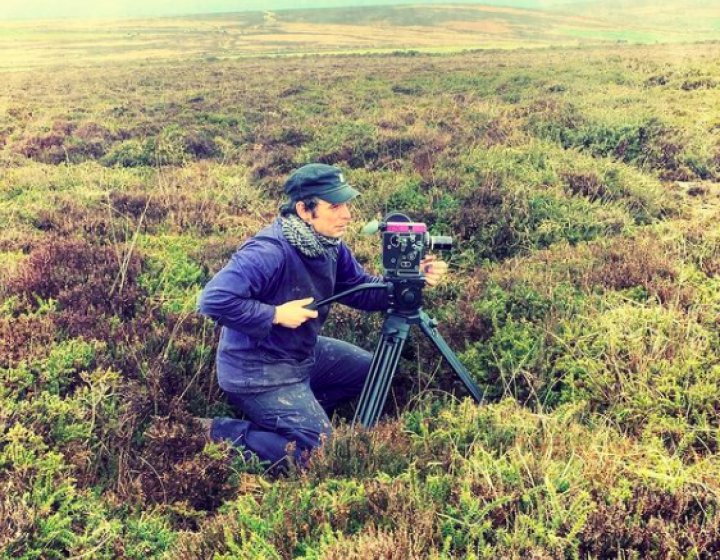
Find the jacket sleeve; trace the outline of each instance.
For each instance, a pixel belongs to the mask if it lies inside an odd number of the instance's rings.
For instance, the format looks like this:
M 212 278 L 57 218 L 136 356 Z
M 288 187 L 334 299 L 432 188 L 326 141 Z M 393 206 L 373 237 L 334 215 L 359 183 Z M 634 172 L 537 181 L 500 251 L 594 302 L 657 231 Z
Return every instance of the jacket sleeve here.
M 344 243 L 339 245 L 337 274 L 334 294 L 342 292 L 364 283 L 382 283 L 384 278 L 367 274 Z M 348 306 L 366 311 L 380 311 L 388 309 L 389 305 L 387 289 L 370 289 L 361 291 L 341 299 L 339 301 Z
M 211 279 L 200 294 L 198 305 L 199 311 L 221 325 L 241 332 L 253 338 L 261 339 L 266 337 L 271 329 L 275 311 L 275 306 L 262 302 L 263 296 L 278 277 L 283 265 L 283 252 L 280 245 L 264 240 L 251 239 L 235 252 L 228 264 Z

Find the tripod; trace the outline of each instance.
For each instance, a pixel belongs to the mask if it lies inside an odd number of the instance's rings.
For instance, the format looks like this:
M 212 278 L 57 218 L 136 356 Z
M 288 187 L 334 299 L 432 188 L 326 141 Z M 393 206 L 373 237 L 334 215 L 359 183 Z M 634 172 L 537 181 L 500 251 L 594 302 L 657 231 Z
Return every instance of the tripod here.
M 463 383 L 476 402 L 483 401 L 481 391 L 466 369 L 453 352 L 437 330 L 437 323 L 422 310 L 422 290 L 425 282 L 423 277 L 391 278 L 386 277 L 385 282 L 362 284 L 349 290 L 312 304 L 311 308 L 316 308 L 359 291 L 369 289 L 388 289 L 391 306 L 388 310 L 372 360 L 369 372 L 360 396 L 357 409 L 353 421 L 353 425 L 357 422 L 368 428 L 374 426 L 379 418 L 388 396 L 392 379 L 399 363 L 401 353 L 412 325 L 417 325 L 433 344 Z

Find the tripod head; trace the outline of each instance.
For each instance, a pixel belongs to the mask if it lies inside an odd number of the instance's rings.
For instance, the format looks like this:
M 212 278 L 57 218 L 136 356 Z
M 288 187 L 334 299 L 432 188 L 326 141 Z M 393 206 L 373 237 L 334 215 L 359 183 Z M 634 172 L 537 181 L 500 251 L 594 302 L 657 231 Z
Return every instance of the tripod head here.
M 366 283 L 358 285 L 350 289 L 332 296 L 305 306 L 308 309 L 315 310 L 357 292 L 373 289 L 383 289 L 388 291 L 389 311 L 396 311 L 400 313 L 414 313 L 420 310 L 423 302 L 422 297 L 422 293 L 425 283 L 424 277 L 418 275 L 418 277 L 398 279 L 392 279 L 385 277 L 382 282 Z

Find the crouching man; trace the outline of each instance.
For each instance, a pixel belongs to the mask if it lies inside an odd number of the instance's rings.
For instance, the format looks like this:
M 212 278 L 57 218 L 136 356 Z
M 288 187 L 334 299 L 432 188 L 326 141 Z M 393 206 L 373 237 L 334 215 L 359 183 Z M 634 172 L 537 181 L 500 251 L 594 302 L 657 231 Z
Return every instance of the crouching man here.
M 350 203 L 359 193 L 346 182 L 340 168 L 322 164 L 309 164 L 298 169 L 289 176 L 284 187 L 288 200 L 281 208 L 279 217 L 240 247 L 226 266 L 213 277 L 200 295 L 199 310 L 222 326 L 216 361 L 218 381 L 230 404 L 244 419 L 214 418 L 209 425 L 212 440 L 224 440 L 255 453 L 263 460 L 281 464 L 292 447 L 298 461 L 331 434 L 331 425 L 328 415 L 338 405 L 360 394 L 370 366 L 372 354 L 349 343 L 318 335 L 329 311 L 328 305 L 312 311 L 305 306 L 364 283 L 381 282 L 382 278 L 367 274 L 341 239 L 351 223 Z M 386 290 L 365 290 L 343 298 L 340 303 L 365 311 L 380 311 L 389 308 Z M 447 264 L 429 255 L 423 264 L 428 285 L 435 285 L 447 270 Z

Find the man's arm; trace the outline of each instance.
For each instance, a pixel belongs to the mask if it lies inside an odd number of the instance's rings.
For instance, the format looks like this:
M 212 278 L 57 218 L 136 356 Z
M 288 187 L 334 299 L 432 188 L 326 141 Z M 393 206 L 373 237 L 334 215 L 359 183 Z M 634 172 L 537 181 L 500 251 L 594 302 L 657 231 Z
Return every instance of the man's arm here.
M 235 253 L 230 261 L 205 287 L 199 298 L 199 310 L 220 324 L 259 339 L 266 337 L 275 323 L 288 328 L 296 328 L 308 320 L 317 317 L 318 312 L 304 307 L 312 302 L 313 298 L 289 301 L 277 306 L 270 305 L 259 301 L 263 294 L 267 294 L 281 273 L 284 260 L 281 247 L 273 244 L 251 240 Z
M 244 333 L 251 337 L 261 339 L 268 335 L 276 315 L 275 306 L 259 301 L 281 272 L 283 264 L 282 248 L 269 242 L 259 242 L 251 239 L 237 251 L 225 267 L 216 274 L 204 288 L 199 298 L 198 307 L 200 312 L 214 320 L 219 324 Z

